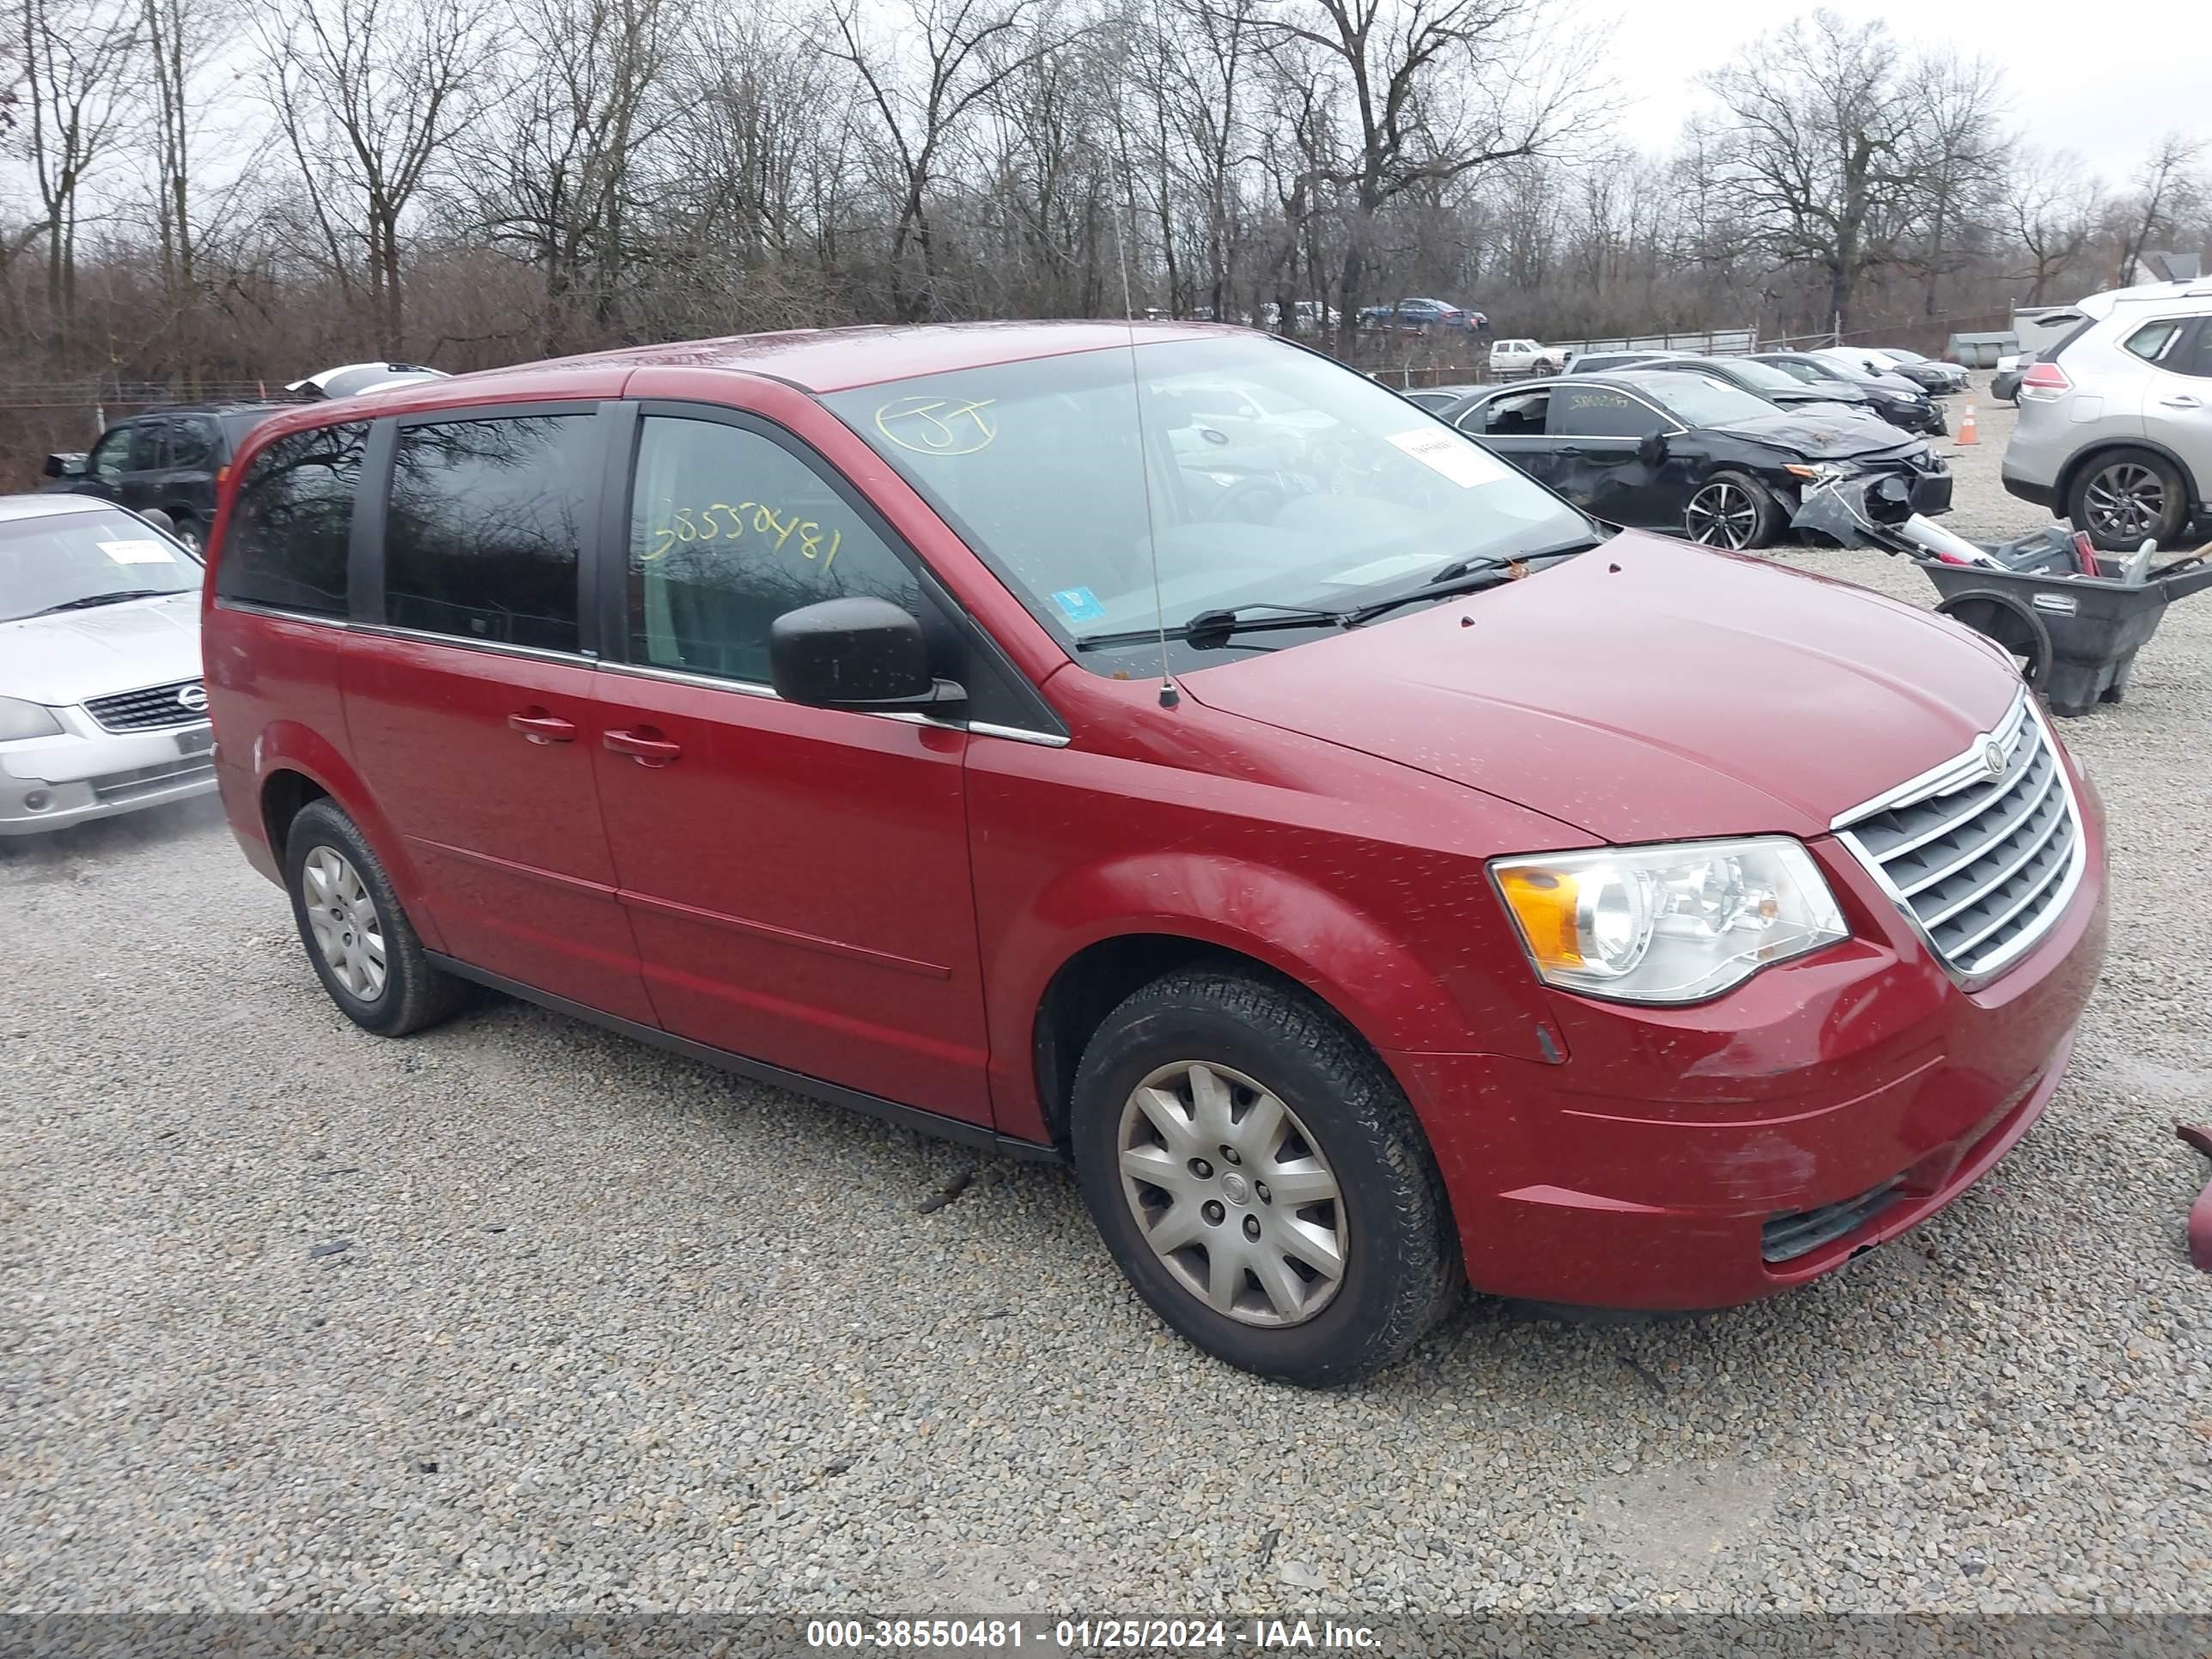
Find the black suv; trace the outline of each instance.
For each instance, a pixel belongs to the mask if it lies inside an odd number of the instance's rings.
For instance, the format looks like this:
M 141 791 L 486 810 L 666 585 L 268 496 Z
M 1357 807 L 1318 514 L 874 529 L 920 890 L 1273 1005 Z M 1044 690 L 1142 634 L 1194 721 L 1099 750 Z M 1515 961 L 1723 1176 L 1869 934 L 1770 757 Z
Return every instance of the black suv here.
M 87 453 L 50 454 L 44 466 L 49 489 L 99 496 L 137 511 L 159 508 L 173 520 L 177 535 L 198 551 L 215 510 L 217 477 L 249 431 L 279 406 L 269 403 L 158 407 L 112 423 Z

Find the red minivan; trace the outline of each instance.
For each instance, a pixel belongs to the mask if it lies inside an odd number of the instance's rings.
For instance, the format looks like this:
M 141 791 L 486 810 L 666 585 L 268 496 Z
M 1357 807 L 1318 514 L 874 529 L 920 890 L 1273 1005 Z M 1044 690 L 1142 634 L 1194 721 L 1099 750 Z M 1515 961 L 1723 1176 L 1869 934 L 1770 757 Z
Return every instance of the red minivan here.
M 290 893 L 310 963 L 355 1023 L 396 1036 L 445 1016 L 474 981 L 765 1080 L 1003 1151 L 1068 1159 L 1115 1261 L 1164 1320 L 1211 1354 L 1311 1385 L 1356 1378 L 1404 1353 L 1466 1285 L 1553 1305 L 1682 1310 L 1734 1305 L 1821 1275 L 1946 1206 L 2021 1139 L 2057 1088 L 2103 952 L 2103 837 L 2095 793 L 2000 652 L 1950 622 L 1845 585 L 1599 524 L 1371 380 L 1287 342 L 1224 327 L 1077 324 L 836 330 L 635 349 L 434 382 L 283 414 L 259 428 L 228 478 L 213 539 L 203 636 L 223 800 L 246 856 Z

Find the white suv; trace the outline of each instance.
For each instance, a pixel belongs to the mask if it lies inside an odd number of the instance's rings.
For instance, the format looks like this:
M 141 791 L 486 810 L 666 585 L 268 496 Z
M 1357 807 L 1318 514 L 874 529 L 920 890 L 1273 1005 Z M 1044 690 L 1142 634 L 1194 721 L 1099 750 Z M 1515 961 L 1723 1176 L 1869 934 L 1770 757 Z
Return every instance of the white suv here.
M 1490 348 L 1488 367 L 1493 375 L 1561 373 L 1565 367 L 1566 354 L 1564 349 L 1546 346 L 1533 339 L 1519 338 L 1496 341 Z
M 2148 539 L 2170 548 L 2207 512 L 2206 494 L 2212 487 L 2212 281 L 2199 280 L 2111 291 L 2081 301 L 2082 322 L 2023 368 L 2018 391 L 2019 419 L 2002 462 L 2002 482 L 2010 494 L 2065 514 L 2106 550 L 2130 550 Z

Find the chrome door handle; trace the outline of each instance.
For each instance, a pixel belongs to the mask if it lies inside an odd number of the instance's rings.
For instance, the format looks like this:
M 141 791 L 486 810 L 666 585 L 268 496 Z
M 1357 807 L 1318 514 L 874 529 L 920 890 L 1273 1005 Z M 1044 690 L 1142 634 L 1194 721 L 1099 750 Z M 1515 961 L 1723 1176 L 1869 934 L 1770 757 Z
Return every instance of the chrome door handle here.
M 573 722 L 548 714 L 541 708 L 533 707 L 525 711 L 511 714 L 507 718 L 507 726 L 534 744 L 568 743 L 574 739 L 576 729 Z
M 2159 401 L 2166 406 L 2182 409 L 2195 409 L 2203 407 L 2201 401 L 2194 396 L 2184 393 L 2164 398 Z

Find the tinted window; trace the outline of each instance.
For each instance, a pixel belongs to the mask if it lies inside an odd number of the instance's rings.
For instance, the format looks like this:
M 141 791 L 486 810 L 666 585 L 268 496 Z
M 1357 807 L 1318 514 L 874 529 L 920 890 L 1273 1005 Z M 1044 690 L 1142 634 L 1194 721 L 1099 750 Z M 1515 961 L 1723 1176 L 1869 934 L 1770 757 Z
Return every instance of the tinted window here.
M 2198 318 L 2192 325 L 2187 337 L 2172 350 L 2163 366 L 2176 373 L 2203 378 L 2212 378 L 2212 318 Z
M 212 424 L 204 420 L 180 418 L 167 422 L 167 439 L 165 465 L 171 469 L 211 469 L 216 463 L 216 440 Z
M 1562 388 L 1553 399 L 1547 428 L 1553 435 L 1594 437 L 1638 437 L 1664 429 L 1666 423 L 1656 410 L 1635 397 L 1609 387 L 1597 386 L 1587 388 Z
M 1540 435 L 1544 432 L 1547 409 L 1553 394 L 1548 392 L 1498 397 L 1475 407 L 1461 418 L 1459 424 L 1462 430 L 1487 436 L 1513 436 Z
M 474 420 L 406 427 L 398 434 L 386 526 L 385 618 L 394 626 L 570 653 L 579 647 L 577 570 L 593 460 L 592 416 L 563 415 Z
M 769 679 L 769 631 L 777 616 L 818 600 L 854 595 L 881 597 L 915 611 L 921 599 L 915 578 L 867 524 L 814 470 L 782 446 L 756 433 L 714 422 L 647 416 L 641 431 L 632 507 L 629 573 L 631 660 L 764 684 Z
M 220 549 L 216 583 L 218 596 L 317 614 L 343 615 L 347 608 L 346 571 L 355 500 L 368 428 L 363 422 L 295 432 L 276 441 L 256 456 L 240 487 Z

